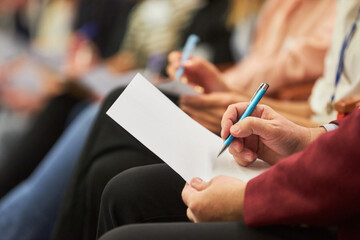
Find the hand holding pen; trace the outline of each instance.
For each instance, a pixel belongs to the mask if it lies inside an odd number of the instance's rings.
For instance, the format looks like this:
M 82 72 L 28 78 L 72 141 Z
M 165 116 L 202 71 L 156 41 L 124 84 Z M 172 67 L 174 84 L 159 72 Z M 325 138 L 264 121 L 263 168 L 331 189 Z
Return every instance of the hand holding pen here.
M 188 38 L 185 44 L 182 55 L 180 63 L 180 66 L 177 71 L 176 71 L 174 80 L 177 81 L 179 81 L 182 76 L 184 72 L 184 70 L 183 63 L 189 59 L 193 52 L 196 46 L 196 45 L 199 41 L 200 40 L 198 36 L 194 34 L 191 34 Z
M 239 122 L 250 115 L 254 109 L 265 93 L 269 86 L 268 84 L 264 83 L 262 83 L 257 90 L 250 101 L 248 106 L 238 121 Z M 231 134 L 225 139 L 224 144 L 218 155 L 218 157 L 229 147 L 234 138 Z
M 191 56 L 194 49 L 199 39 L 196 35 L 190 35 L 184 47 L 183 52 L 175 51 L 171 52 L 168 57 L 168 65 L 166 69 L 168 75 L 170 79 L 174 79 L 175 81 L 179 81 L 183 75 L 186 77 L 187 81 L 190 85 L 198 86 L 202 88 L 204 93 L 209 93 L 217 91 L 228 91 L 230 90 L 226 84 L 221 73 L 214 64 L 200 57 L 195 56 Z
M 222 130 L 221 135 L 224 140 L 230 135 L 234 137 L 229 147 L 229 151 L 233 156 L 237 163 L 243 166 L 247 166 L 259 158 L 271 164 L 276 164 L 279 160 L 302 150 L 321 134 L 325 132 L 324 128 L 309 128 L 298 125 L 290 121 L 266 105 L 257 105 L 250 116 L 238 121 L 239 117 L 243 114 L 250 104 L 246 102 L 239 103 L 230 105 L 224 114 L 221 123 Z

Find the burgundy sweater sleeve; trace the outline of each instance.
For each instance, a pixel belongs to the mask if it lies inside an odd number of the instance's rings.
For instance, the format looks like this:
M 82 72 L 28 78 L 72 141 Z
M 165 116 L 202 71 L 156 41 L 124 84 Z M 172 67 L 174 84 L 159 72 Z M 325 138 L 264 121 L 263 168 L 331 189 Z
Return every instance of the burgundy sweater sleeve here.
M 329 225 L 336 225 L 360 215 L 360 109 L 356 109 L 350 116 L 339 122 L 339 129 L 323 134 L 303 151 L 295 154 L 283 160 L 262 174 L 248 182 L 245 192 L 244 213 L 245 223 L 250 226 L 255 226 L 279 224 L 307 224 L 324 226 Z

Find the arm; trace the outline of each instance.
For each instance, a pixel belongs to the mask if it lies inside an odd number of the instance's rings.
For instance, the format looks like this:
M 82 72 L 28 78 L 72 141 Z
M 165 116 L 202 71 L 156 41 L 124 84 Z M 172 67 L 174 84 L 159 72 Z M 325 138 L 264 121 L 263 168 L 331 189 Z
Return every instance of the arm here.
M 238 122 L 238 120 L 247 107 L 248 103 L 237 103 L 229 106 L 222 119 L 221 125 L 222 129 L 221 135 L 224 140 L 231 133 L 235 138 L 231 144 L 229 150 L 239 164 L 245 166 L 250 164 L 258 157 L 273 165 L 283 158 L 302 150 L 311 142 L 324 132 L 326 131 L 321 127 L 313 128 L 308 128 L 300 126 L 288 120 L 267 106 L 263 105 L 258 105 L 250 116 Z
M 268 162 L 275 163 L 281 156 L 289 154 L 305 147 L 311 141 L 324 131 L 322 128 L 310 129 L 298 126 L 288 121 L 268 107 L 260 105 L 256 107 L 253 113 L 253 117 L 246 118 L 240 122 L 233 125 L 246 107 L 247 103 L 238 103 L 240 104 L 231 105 L 224 115 L 222 122 L 222 138 L 226 137 L 231 132 L 236 138 L 230 146 L 230 151 L 238 163 L 242 165 L 247 165 L 251 163 L 257 155 L 261 157 Z M 185 185 L 182 195 L 184 202 L 188 207 L 187 214 L 190 220 L 197 222 L 210 221 L 238 221 L 243 219 L 243 212 L 244 194 L 247 184 L 236 178 L 225 176 L 217 176 L 207 183 L 198 178 L 194 178 L 190 183 Z M 251 159 L 246 159 L 248 154 Z M 321 132 L 315 132 L 320 129 Z M 260 205 L 256 207 L 262 208 Z M 261 196 L 256 197 L 261 199 Z
M 304 150 L 283 160 L 263 174 L 248 182 L 245 193 L 244 212 L 245 222 L 250 226 L 277 224 L 299 224 L 328 225 L 337 224 L 359 212 L 360 193 L 358 189 L 360 178 L 358 172 L 360 168 L 360 149 L 356 146 L 360 140 L 360 110 L 356 110 L 353 114 L 339 123 L 338 129 L 321 136 Z
M 183 63 L 184 71 L 183 79 L 184 77 L 187 83 L 198 86 L 202 87 L 204 93 L 221 92 L 226 92 L 231 90 L 225 83 L 221 73 L 215 65 L 200 57 L 192 56 L 190 59 Z M 181 63 L 182 52 L 172 51 L 168 56 L 168 65 L 166 69 L 170 79 L 174 79 L 175 74 Z

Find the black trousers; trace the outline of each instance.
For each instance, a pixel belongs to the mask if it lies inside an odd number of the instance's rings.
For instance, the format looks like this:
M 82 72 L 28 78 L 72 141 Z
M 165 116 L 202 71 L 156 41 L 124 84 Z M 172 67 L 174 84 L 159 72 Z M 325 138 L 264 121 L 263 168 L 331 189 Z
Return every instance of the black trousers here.
M 110 94 L 105 100 L 90 132 L 89 137 L 82 154 L 78 162 L 62 203 L 53 235 L 53 239 L 58 240 L 84 239 L 88 240 L 95 239 L 102 191 L 110 179 L 123 171 L 133 167 L 146 165 L 150 164 L 161 163 L 162 161 L 109 117 L 105 113 L 121 93 L 124 89 L 117 89 Z M 172 101 L 176 102 L 178 97 L 169 96 Z
M 0 170 L 0 198 L 2 197 L 14 187 L 29 176 L 51 148 L 63 132 L 69 122 L 69 116 L 74 106 L 83 101 L 81 98 L 76 97 L 71 94 L 62 94 L 51 99 L 45 108 L 36 118 L 26 133 L 19 140 L 18 144 L 15 145 L 13 149 L 9 149 L 6 159 L 1 159 Z
M 102 236 L 100 240 L 131 239 L 192 239 L 196 240 L 203 239 L 215 239 L 219 240 L 226 239 L 310 239 L 337 239 L 336 231 L 329 229 L 323 228 L 288 226 L 276 226 L 256 228 L 250 228 L 241 222 L 228 222 L 206 223 L 197 224 L 188 222 L 186 216 L 186 207 L 182 201 L 181 196 L 181 191 L 185 184 L 184 180 L 165 164 L 156 164 L 154 165 L 132 168 L 118 175 L 108 183 L 103 193 L 98 229 L 98 236 Z

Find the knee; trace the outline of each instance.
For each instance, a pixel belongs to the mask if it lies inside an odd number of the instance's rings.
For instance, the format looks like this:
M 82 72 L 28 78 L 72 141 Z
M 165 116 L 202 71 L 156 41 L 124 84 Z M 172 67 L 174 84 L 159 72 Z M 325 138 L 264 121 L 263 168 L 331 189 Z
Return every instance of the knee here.
M 93 195 L 97 195 L 101 194 L 108 181 L 113 177 L 113 173 L 109 173 L 109 166 L 108 161 L 104 161 L 104 160 L 100 158 L 92 164 L 87 175 L 86 179 L 86 183 L 87 187 L 91 193 Z
M 115 204 L 119 207 L 128 208 L 135 203 L 137 199 L 141 199 L 142 190 L 141 188 L 141 184 L 137 184 L 138 181 L 137 176 L 138 176 L 137 171 L 138 167 L 136 167 L 125 171 L 112 178 L 106 185 L 103 192 L 102 197 L 102 204 L 111 203 Z

